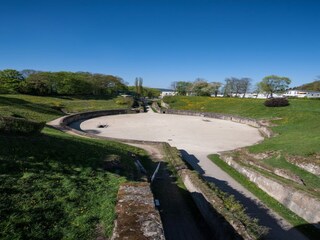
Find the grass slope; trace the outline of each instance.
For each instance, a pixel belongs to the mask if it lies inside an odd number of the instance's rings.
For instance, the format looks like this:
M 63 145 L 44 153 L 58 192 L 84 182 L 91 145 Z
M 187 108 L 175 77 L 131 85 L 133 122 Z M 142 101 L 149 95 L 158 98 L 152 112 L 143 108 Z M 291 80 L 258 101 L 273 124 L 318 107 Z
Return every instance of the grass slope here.
M 127 105 L 122 105 L 116 104 L 116 101 L 112 99 L 95 98 L 91 97 L 87 98 L 83 97 L 48 97 L 25 95 L 18 94 L 12 95 L 6 95 L 2 94 L 0 97 L 0 115 L 5 116 L 16 116 L 38 121 L 47 121 L 52 120 L 58 117 L 63 115 L 62 110 L 69 113 L 73 113 L 87 111 L 103 110 L 108 109 L 120 109 L 127 108 Z
M 222 98 L 198 97 L 186 97 L 180 96 L 178 97 L 166 97 L 165 102 L 169 103 L 171 108 L 176 109 L 223 113 L 258 119 L 268 119 L 277 125 L 271 129 L 278 134 L 277 136 L 266 140 L 263 143 L 250 147 L 251 152 L 261 152 L 271 150 L 294 155 L 310 156 L 320 152 L 320 126 L 319 122 L 320 116 L 320 100 L 296 99 L 291 99 L 289 107 L 271 108 L 265 107 L 263 104 L 264 100 L 256 99 Z
M 291 211 L 266 193 L 232 167 L 219 158 L 219 155 L 214 154 L 209 156 L 212 161 L 223 170 L 226 172 L 247 189 L 256 196 L 270 208 L 276 211 L 279 215 L 283 217 L 297 229 L 311 239 L 317 239 L 319 235 L 319 231 L 303 219 L 298 216 Z
M 300 99 L 290 99 L 290 106 L 277 108 L 268 108 L 263 105 L 264 100 L 254 99 L 224 98 L 196 97 L 188 97 L 176 96 L 174 97 L 165 97 L 165 102 L 170 104 L 173 109 L 223 113 L 257 119 L 269 119 L 275 126 L 271 128 L 277 135 L 271 138 L 265 140 L 261 143 L 248 147 L 249 151 L 254 153 L 267 152 L 277 152 L 276 155 L 264 160 L 263 163 L 268 165 L 272 168 L 284 169 L 303 179 L 306 186 L 300 185 L 273 174 L 269 177 L 276 178 L 286 184 L 289 184 L 300 190 L 310 193 L 316 197 L 319 197 L 320 185 L 320 178 L 286 161 L 286 157 L 293 157 L 300 156 L 314 162 L 317 166 L 319 164 L 320 148 L 320 126 L 319 122 L 320 116 L 320 100 Z M 285 218 L 297 228 L 313 239 L 318 233 L 302 219 L 269 196 L 238 172 L 226 164 L 216 156 L 209 157 L 221 168 L 242 184 L 270 207 Z M 271 174 L 264 171 L 263 174 Z
M 113 142 L 75 137 L 50 128 L 45 128 L 40 135 L 26 136 L 0 135 L 0 239 L 95 239 L 99 236 L 110 236 L 115 216 L 114 209 L 119 183 L 131 180 L 135 177 L 135 167 L 128 152 L 144 155 L 140 150 L 129 146 Z M 75 99 L 68 100 L 63 99 L 17 95 L 0 95 L 0 115 L 18 115 L 27 119 L 32 119 L 38 121 L 46 121 L 59 117 L 62 113 L 52 108 L 54 101 L 58 104 L 64 104 L 69 111 L 86 111 L 88 105 L 92 105 L 91 110 L 114 108 L 119 108 L 113 100 Z M 114 171 L 105 170 L 109 160 L 118 159 L 120 163 Z

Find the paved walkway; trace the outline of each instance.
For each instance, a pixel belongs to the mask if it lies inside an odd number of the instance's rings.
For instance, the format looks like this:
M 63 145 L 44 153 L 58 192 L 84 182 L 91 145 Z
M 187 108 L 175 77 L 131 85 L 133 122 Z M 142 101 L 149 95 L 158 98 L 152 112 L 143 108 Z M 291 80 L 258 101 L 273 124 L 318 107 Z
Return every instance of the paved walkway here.
M 261 224 L 270 228 L 267 239 L 307 239 L 279 216 L 268 209 L 252 194 L 227 174 L 209 160 L 207 157 L 210 154 L 255 144 L 262 139 L 257 129 L 246 125 L 233 122 L 215 119 L 209 119 L 201 117 L 159 114 L 149 111 L 149 113 L 125 115 L 118 115 L 101 117 L 78 122 L 73 124 L 72 127 L 102 136 L 117 138 L 142 140 L 153 141 L 165 141 L 178 148 L 181 152 L 184 158 L 209 181 L 213 182 L 222 189 L 227 192 L 235 195 L 236 199 L 246 206 L 248 214 L 252 217 L 258 218 Z M 106 125 L 106 128 L 98 128 L 98 125 Z

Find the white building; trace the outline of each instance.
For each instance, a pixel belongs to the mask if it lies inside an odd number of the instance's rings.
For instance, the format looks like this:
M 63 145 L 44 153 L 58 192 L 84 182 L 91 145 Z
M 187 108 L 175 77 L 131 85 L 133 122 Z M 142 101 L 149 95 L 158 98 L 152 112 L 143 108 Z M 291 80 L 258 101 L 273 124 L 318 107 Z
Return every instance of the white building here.
M 311 91 L 295 90 L 290 90 L 286 92 L 283 96 L 288 97 L 292 97 L 305 98 L 303 97 L 310 98 L 320 98 L 320 92 Z
M 162 98 L 166 96 L 174 96 L 178 93 L 176 91 L 170 90 L 163 90 L 162 92 L 161 90 L 160 98 Z

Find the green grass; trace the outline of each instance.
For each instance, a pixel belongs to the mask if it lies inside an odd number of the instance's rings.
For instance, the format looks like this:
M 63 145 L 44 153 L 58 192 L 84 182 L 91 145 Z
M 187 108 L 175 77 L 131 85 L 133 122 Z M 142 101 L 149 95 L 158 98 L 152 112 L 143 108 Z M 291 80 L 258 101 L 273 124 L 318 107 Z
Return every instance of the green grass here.
M 72 136 L 48 127 L 43 130 L 41 134 L 29 136 L 7 135 L 0 135 L 0 239 L 95 239 L 99 236 L 111 237 L 115 215 L 114 209 L 116 201 L 116 195 L 120 184 L 125 181 L 132 181 L 138 176 L 129 152 L 133 152 L 146 158 L 145 153 L 136 148 L 115 142 L 84 138 Z M 48 121 L 63 115 L 59 108 L 63 108 L 69 112 L 122 108 L 124 105 L 117 105 L 113 99 L 100 99 L 40 97 L 24 95 L 0 95 L 0 115 L 21 117 L 37 121 Z M 115 158 L 120 159 L 117 167 L 113 169 L 105 162 Z
M 290 99 L 290 105 L 286 107 L 272 108 L 263 106 L 265 100 L 255 99 L 225 98 L 195 97 L 190 97 L 176 96 L 174 97 L 165 97 L 165 102 L 170 104 L 170 108 L 181 110 L 188 110 L 228 114 L 260 120 L 265 119 L 270 121 L 275 126 L 271 127 L 276 136 L 266 139 L 261 143 L 248 147 L 249 151 L 253 153 L 268 152 L 277 152 L 276 156 L 266 159 L 264 163 L 273 168 L 282 168 L 290 171 L 304 180 L 306 186 L 296 184 L 291 181 L 266 172 L 261 173 L 280 180 L 284 183 L 313 194 L 315 196 L 319 196 L 318 191 L 320 183 L 320 178 L 286 161 L 285 157 L 290 156 L 301 156 L 318 165 L 316 157 L 320 155 L 320 126 L 319 122 L 320 116 L 320 99 Z M 251 182 L 248 179 L 226 164 L 216 156 L 211 156 L 211 159 L 220 167 L 258 197 L 269 207 L 273 209 L 286 219 L 297 228 L 306 234 L 315 238 L 314 231 L 312 227 L 308 226 L 306 221 L 294 214 Z
M 296 99 L 290 99 L 290 106 L 286 107 L 272 108 L 263 106 L 264 100 L 256 99 L 222 98 L 198 97 L 188 97 L 178 96 L 176 97 L 166 97 L 165 101 L 170 104 L 170 107 L 174 109 L 189 110 L 230 114 L 257 119 L 268 119 L 277 125 L 271 129 L 279 135 L 265 140 L 263 143 L 249 147 L 251 152 L 260 152 L 272 150 L 294 155 L 311 156 L 320 152 L 320 126 L 319 122 L 320 116 L 320 100 Z M 276 118 L 279 120 L 271 120 Z
M 97 98 L 89 97 L 91 98 L 77 97 L 46 97 L 26 95 L 17 94 L 15 95 L 6 95 L 2 94 L 0 97 L 0 115 L 5 116 L 16 116 L 38 121 L 49 121 L 59 117 L 64 114 L 59 109 L 63 109 L 64 112 L 73 113 L 87 111 L 103 110 L 108 109 L 119 109 L 128 108 L 128 105 L 117 104 L 116 100 L 110 99 Z
M 114 208 L 117 191 L 120 183 L 134 178 L 135 167 L 127 151 L 141 154 L 137 149 L 118 143 L 106 141 L 85 139 L 67 135 L 56 130 L 46 128 L 41 136 L 24 137 L 0 136 L 0 230 L 0 239 L 94 239 L 96 226 L 102 226 L 107 237 L 111 234 L 113 223 L 115 217 Z M 117 155 L 121 160 L 121 168 L 117 174 L 104 170 L 105 159 L 111 155 Z
M 308 172 L 303 169 L 296 166 L 288 162 L 282 157 L 282 159 L 279 159 L 275 157 L 274 157 L 264 160 L 265 163 L 275 168 L 282 169 L 286 169 L 298 176 L 302 179 L 306 185 L 306 187 L 310 189 L 310 190 L 317 189 L 318 189 L 317 195 L 320 196 L 320 178 L 317 176 Z
M 219 167 L 242 185 L 261 200 L 265 204 L 276 212 L 294 226 L 298 228 L 301 232 L 311 239 L 316 239 L 319 235 L 319 231 L 314 228 L 314 227 L 310 225 L 303 219 L 298 216 L 280 203 L 266 193 L 240 173 L 220 159 L 218 155 L 214 154 L 208 157 Z

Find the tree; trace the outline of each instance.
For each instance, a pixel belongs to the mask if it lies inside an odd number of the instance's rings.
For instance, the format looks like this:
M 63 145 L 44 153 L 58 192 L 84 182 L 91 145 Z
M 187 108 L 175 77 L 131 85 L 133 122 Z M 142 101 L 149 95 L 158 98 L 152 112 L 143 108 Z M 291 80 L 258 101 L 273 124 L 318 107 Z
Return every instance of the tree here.
M 223 94 L 226 98 L 226 96 L 231 97 L 235 90 L 235 83 L 237 79 L 233 77 L 230 78 L 226 78 L 225 81 L 226 82 L 224 86 L 224 92 Z
M 34 77 L 30 77 L 20 84 L 20 89 L 18 90 L 22 93 L 36 95 L 50 95 L 51 93 L 50 88 L 51 90 L 50 84 L 51 83 L 44 78 L 38 77 L 40 76 L 35 75 Z
M 177 81 L 175 81 L 171 83 L 171 89 L 175 91 L 177 91 Z
M 19 86 L 20 84 L 24 79 L 22 75 L 19 71 L 11 69 L 6 69 L 1 71 L 0 72 L 0 92 L 5 93 L 14 93 L 18 91 L 19 90 Z
M 143 79 L 141 77 L 137 77 L 136 79 L 135 77 L 135 86 L 137 95 L 140 96 L 143 94 Z
M 222 83 L 218 82 L 213 82 L 209 83 L 209 84 L 212 89 L 214 96 L 217 97 L 219 90 L 219 89 L 222 85 Z
M 21 71 L 20 70 L 21 75 L 26 79 L 28 77 L 33 74 L 39 73 L 40 71 L 29 69 L 25 69 Z
M 191 90 L 194 95 L 199 96 L 210 96 L 210 89 L 206 80 L 199 78 L 197 78 L 193 84 Z
M 272 97 L 273 97 L 273 94 L 276 93 L 284 92 L 288 87 L 291 82 L 291 80 L 290 79 L 286 77 L 282 77 L 274 75 L 270 75 L 263 78 L 263 79 L 259 84 L 260 89 L 265 92 Z
M 194 95 L 199 96 L 210 96 L 214 94 L 216 96 L 217 96 L 219 88 L 220 88 L 221 84 L 222 83 L 217 82 L 214 82 L 208 83 L 205 79 L 197 78 L 193 84 L 192 85 L 191 90 Z
M 247 92 L 249 88 L 251 83 L 251 79 L 249 78 L 239 78 L 232 77 L 224 79 L 226 82 L 224 88 L 224 96 L 233 96 L 234 93 L 237 98 L 239 94 L 243 94 L 242 98 L 243 97 L 245 97 L 245 95 Z
M 177 94 L 180 95 L 184 96 L 188 94 L 186 93 L 189 93 L 192 86 L 192 83 L 190 82 L 183 81 L 179 81 L 175 83 Z
M 240 81 L 240 91 L 243 95 L 242 98 L 244 98 L 251 84 L 251 81 L 253 81 L 249 78 L 241 78 Z

